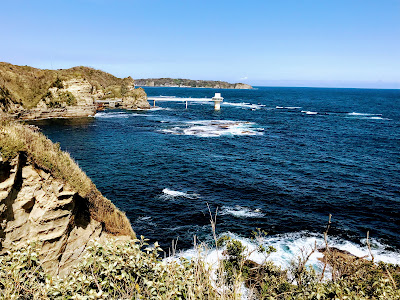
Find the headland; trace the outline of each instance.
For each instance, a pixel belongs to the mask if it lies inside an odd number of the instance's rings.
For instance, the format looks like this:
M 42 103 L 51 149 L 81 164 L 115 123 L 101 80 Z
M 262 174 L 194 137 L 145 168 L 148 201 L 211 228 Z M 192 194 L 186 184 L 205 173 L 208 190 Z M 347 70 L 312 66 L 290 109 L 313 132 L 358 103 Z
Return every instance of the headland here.
M 188 79 L 158 78 L 151 78 L 147 79 L 135 79 L 135 83 L 139 86 L 158 87 L 173 87 L 196 88 L 203 88 L 224 89 L 250 89 L 254 88 L 250 85 L 242 83 L 230 83 L 223 81 L 194 80 Z
M 28 120 L 30 119 L 82 117 L 93 116 L 98 108 L 96 101 L 101 100 L 118 100 L 118 105 L 124 109 L 146 109 L 150 107 L 147 101 L 147 96 L 142 88 L 135 88 L 135 82 L 131 77 L 119 78 L 105 72 L 91 68 L 80 66 L 67 69 L 50 70 L 34 68 L 27 66 L 19 66 L 8 63 L 0 62 L 0 113 L 4 113 L 16 119 Z

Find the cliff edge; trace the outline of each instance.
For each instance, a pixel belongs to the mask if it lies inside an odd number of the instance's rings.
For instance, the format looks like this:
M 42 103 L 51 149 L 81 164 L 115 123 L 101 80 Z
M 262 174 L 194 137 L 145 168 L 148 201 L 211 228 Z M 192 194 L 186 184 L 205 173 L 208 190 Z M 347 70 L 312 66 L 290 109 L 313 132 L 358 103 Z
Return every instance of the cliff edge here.
M 45 270 L 57 275 L 63 275 L 80 260 L 88 243 L 92 239 L 104 239 L 117 236 L 123 239 L 135 238 L 135 234 L 126 216 L 98 191 L 93 183 L 71 158 L 67 153 L 63 152 L 34 127 L 6 121 L 0 119 L 0 254 L 23 245 L 30 241 L 37 241 L 41 242 L 40 259 Z
M 132 109 L 146 109 L 150 107 L 147 101 L 147 96 L 142 88 L 135 88 L 135 81 L 130 77 L 121 79 L 102 71 L 87 67 L 74 67 L 69 69 L 49 70 L 44 70 L 26 66 L 19 66 L 0 62 L 0 112 L 4 112 L 18 119 L 32 119 L 66 117 L 85 117 L 94 115 L 96 111 L 96 100 L 120 100 L 119 104 L 121 108 Z

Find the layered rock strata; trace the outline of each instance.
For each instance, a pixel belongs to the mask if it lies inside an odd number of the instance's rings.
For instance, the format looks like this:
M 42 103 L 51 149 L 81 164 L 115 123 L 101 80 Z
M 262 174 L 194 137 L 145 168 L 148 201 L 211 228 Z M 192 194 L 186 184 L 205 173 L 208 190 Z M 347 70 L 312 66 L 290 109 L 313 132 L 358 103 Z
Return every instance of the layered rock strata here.
M 90 212 L 88 199 L 81 196 L 67 184 L 56 178 L 49 172 L 39 168 L 27 159 L 26 155 L 22 153 L 10 161 L 5 162 L 0 158 L 0 252 L 3 253 L 12 248 L 18 247 L 30 241 L 37 241 L 41 243 L 40 258 L 44 269 L 55 275 L 63 275 L 74 265 L 79 261 L 89 241 L 93 239 L 104 239 L 115 235 L 106 230 L 104 223 L 95 219 Z M 134 237 L 131 235 L 119 237 L 124 239 Z
M 4 112 L 17 119 L 28 119 L 85 117 L 93 116 L 99 107 L 107 106 L 111 102 L 116 103 L 119 107 L 127 109 L 150 109 L 146 94 L 142 88 L 135 88 L 134 80 L 130 77 L 122 79 L 101 71 L 85 67 L 78 67 L 62 70 L 43 70 L 30 67 L 17 66 L 6 63 L 0 63 L 0 112 Z

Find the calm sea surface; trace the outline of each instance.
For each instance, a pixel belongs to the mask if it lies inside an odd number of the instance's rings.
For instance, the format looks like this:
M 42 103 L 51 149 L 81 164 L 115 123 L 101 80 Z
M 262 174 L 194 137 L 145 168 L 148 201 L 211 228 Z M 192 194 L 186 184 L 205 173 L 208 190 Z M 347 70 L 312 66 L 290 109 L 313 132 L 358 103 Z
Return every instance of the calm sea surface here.
M 159 242 L 166 248 L 178 237 L 178 249 L 190 249 L 195 234 L 202 242 L 211 239 L 207 202 L 213 214 L 218 209 L 217 234 L 228 233 L 243 239 L 249 238 L 252 229 L 261 228 L 269 232 L 270 242 L 287 248 L 294 243 L 313 237 L 320 239 L 327 223 L 328 215 L 332 214 L 331 240 L 336 244 L 361 249 L 368 230 L 373 239 L 375 250 L 400 262 L 400 124 L 400 90 L 333 89 L 311 88 L 273 88 L 262 87 L 252 90 L 226 90 L 171 88 L 144 88 L 149 96 L 210 97 L 219 91 L 225 99 L 221 111 L 215 112 L 211 103 L 190 104 L 186 111 L 184 103 L 158 102 L 159 108 L 143 111 L 108 110 L 96 114 L 94 118 L 82 120 L 50 120 L 35 122 L 50 139 L 61 144 L 62 149 L 69 152 L 93 181 L 101 192 L 127 214 L 136 232 Z

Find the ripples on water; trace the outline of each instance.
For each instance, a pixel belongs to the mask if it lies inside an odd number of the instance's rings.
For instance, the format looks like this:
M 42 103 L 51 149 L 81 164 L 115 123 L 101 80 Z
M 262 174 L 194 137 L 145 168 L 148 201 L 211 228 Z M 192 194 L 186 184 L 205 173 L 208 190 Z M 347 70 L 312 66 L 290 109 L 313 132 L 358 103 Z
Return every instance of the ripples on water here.
M 92 120 L 50 120 L 37 123 L 52 140 L 60 143 L 63 149 L 69 151 L 105 196 L 126 212 L 136 232 L 159 242 L 167 248 L 172 240 L 179 237 L 178 248 L 188 249 L 195 234 L 204 242 L 211 238 L 207 202 L 213 212 L 218 208 L 217 233 L 229 232 L 245 240 L 255 228 L 262 228 L 270 233 L 269 243 L 278 243 L 285 249 L 293 247 L 293 239 L 305 245 L 312 237 L 320 240 L 329 214 L 333 215 L 333 226 L 330 233 L 333 242 L 351 250 L 363 251 L 363 240 L 369 231 L 381 253 L 382 259 L 400 261 L 399 250 L 400 206 L 400 90 L 327 89 L 301 88 L 260 88 L 253 90 L 224 90 L 164 88 L 145 88 L 149 96 L 170 95 L 181 97 L 212 97 L 217 90 L 225 99 L 220 112 L 214 112 L 212 103 L 189 104 L 189 109 L 185 110 L 184 103 L 159 103 L 161 108 L 148 111 L 128 111 L 110 110 L 98 113 Z

